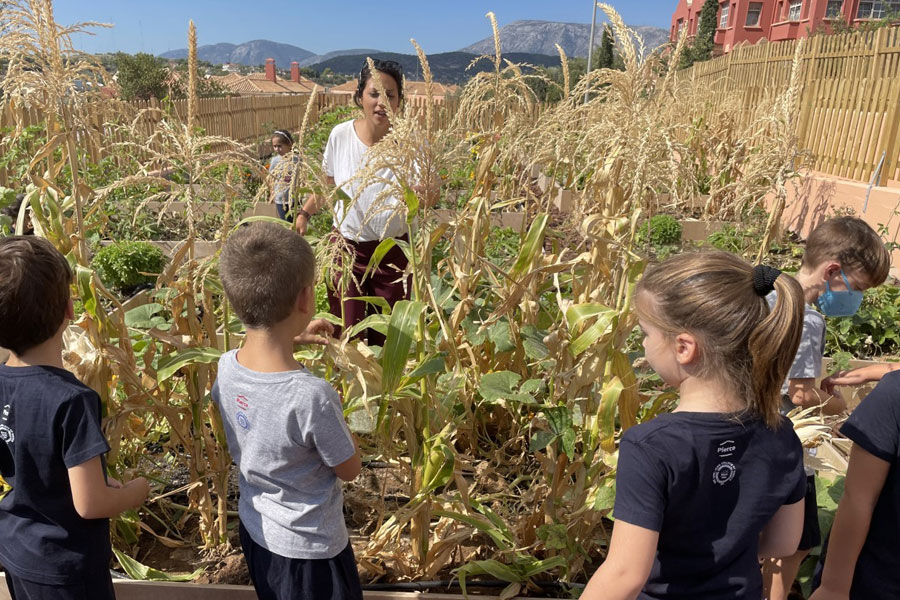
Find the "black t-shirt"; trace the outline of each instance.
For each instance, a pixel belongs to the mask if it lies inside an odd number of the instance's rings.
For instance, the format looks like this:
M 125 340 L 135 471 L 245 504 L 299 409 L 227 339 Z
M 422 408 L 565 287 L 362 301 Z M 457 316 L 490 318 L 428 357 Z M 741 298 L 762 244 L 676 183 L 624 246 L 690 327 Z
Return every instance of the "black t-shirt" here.
M 626 431 L 621 442 L 618 462 L 614 516 L 618 520 L 659 532 L 657 552 L 649 578 L 639 599 L 720 600 L 724 598 L 761 598 L 762 584 L 757 555 L 759 534 L 780 507 L 800 501 L 805 497 L 806 483 L 802 461 L 802 445 L 786 417 L 776 431 L 766 427 L 763 421 L 735 414 L 678 412 L 662 415 Z
M 99 396 L 65 370 L 47 366 L 15 367 L 0 365 L 0 437 L 9 448 L 12 458 L 12 472 L 5 466 L 2 475 L 13 488 L 0 502 L 0 563 L 15 576 L 49 585 L 73 584 L 95 575 L 99 569 L 107 569 L 111 554 L 108 519 L 82 519 L 75 510 L 67 470 L 108 451 L 109 447 L 100 427 L 101 406 Z
M 842 427 L 841 432 L 866 451 L 890 464 L 888 474 L 874 510 L 866 539 L 856 565 L 850 595 L 851 599 L 879 600 L 900 598 L 900 521 L 900 477 L 897 472 L 898 457 L 900 457 L 900 372 L 893 372 L 884 376 L 882 380 L 854 411 Z

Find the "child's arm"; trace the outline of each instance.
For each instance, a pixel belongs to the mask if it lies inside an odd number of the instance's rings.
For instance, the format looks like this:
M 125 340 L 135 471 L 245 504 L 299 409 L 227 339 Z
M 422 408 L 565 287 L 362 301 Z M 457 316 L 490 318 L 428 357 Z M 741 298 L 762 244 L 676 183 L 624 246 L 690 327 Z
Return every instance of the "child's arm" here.
M 85 519 L 96 519 L 113 517 L 128 509 L 140 506 L 149 494 L 149 484 L 145 478 L 140 477 L 121 485 L 121 487 L 108 486 L 105 479 L 100 455 L 69 469 L 68 471 L 74 506 L 79 515 Z
M 802 534 L 805 499 L 794 503 L 783 505 L 775 514 L 760 534 L 758 552 L 759 558 L 780 558 L 790 556 L 796 553 Z
M 356 452 L 351 458 L 336 466 L 333 469 L 337 477 L 344 481 L 348 482 L 351 481 L 357 477 L 361 471 L 361 458 L 358 444 L 354 435 L 353 440 L 356 447 Z
M 883 376 L 890 372 L 900 369 L 900 362 L 896 363 L 871 365 L 854 369 L 839 371 L 824 379 L 821 384 L 821 389 L 829 394 L 833 394 L 835 386 L 853 386 L 860 385 L 881 380 Z
M 839 598 L 848 598 L 856 563 L 868 533 L 873 512 L 885 482 L 890 467 L 889 463 L 873 455 L 855 443 L 851 452 L 844 493 L 838 508 L 831 533 L 821 586 L 809 600 L 829 600 Z
M 581 596 L 581 600 L 632 600 L 637 597 L 647 580 L 651 570 L 656 552 L 659 533 L 617 519 L 614 526 L 608 554 L 601 566 L 593 575 Z
M 836 415 L 846 411 L 846 403 L 841 395 L 835 390 L 834 394 L 829 394 L 817 388 L 814 377 L 789 379 L 788 388 L 788 395 L 793 405 L 805 408 L 816 406 L 822 406 L 822 410 L 825 415 Z

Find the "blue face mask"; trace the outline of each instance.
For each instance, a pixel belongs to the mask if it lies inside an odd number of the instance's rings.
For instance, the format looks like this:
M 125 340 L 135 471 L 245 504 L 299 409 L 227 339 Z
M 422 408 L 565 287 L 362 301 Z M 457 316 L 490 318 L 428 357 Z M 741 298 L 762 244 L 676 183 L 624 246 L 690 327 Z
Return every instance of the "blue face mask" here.
M 842 291 L 833 291 L 826 280 L 826 291 L 816 299 L 816 304 L 825 316 L 832 317 L 836 317 L 851 316 L 857 312 L 863 300 L 863 292 L 852 289 L 842 269 L 841 275 L 848 290 Z

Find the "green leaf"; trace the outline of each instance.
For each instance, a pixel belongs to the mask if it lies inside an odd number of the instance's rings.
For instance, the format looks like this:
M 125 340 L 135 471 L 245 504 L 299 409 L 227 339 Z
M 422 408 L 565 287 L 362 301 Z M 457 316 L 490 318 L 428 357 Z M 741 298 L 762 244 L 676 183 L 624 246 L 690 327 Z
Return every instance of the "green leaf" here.
M 553 441 L 557 438 L 557 435 L 546 431 L 538 431 L 532 435 L 529 446 L 529 450 L 532 452 L 537 452 L 543 450 Z
M 494 345 L 496 352 L 500 353 L 513 351 L 516 347 L 512 340 L 511 332 L 509 322 L 504 319 L 496 322 L 494 325 L 488 328 L 488 334 L 489 338 Z
M 367 278 L 369 274 L 377 269 L 384 257 L 397 243 L 396 238 L 386 238 L 379 243 L 372 255 L 364 273 L 363 280 Z
M 425 305 L 420 302 L 402 300 L 393 307 L 390 319 L 386 339 L 380 360 L 382 367 L 382 392 L 385 396 L 395 392 L 402 373 L 405 368 L 419 317 L 425 309 Z
M 558 406 L 560 407 L 544 408 L 544 412 L 547 418 L 552 432 L 557 435 L 563 435 L 564 432 L 572 427 L 572 418 L 570 410 L 565 406 Z
M 155 303 L 151 303 L 133 308 L 127 311 L 124 316 L 125 324 L 130 327 L 141 328 L 151 328 L 153 325 L 154 317 L 166 309 L 161 304 Z
M 545 546 L 552 549 L 563 550 L 568 547 L 567 529 L 565 525 L 557 523 L 558 524 L 546 524 L 538 527 L 536 534 L 539 539 L 544 542 Z
M 597 511 L 608 511 L 614 507 L 616 490 L 614 479 L 611 485 L 602 485 L 598 487 L 595 498 L 594 497 L 593 509 Z
M 618 377 L 614 377 L 604 388 L 602 394 L 598 417 L 600 428 L 600 442 L 603 450 L 610 453 L 615 451 L 615 444 L 614 440 L 615 430 L 615 417 L 619 399 L 624 389 L 622 382 Z
M 521 328 L 522 345 L 526 356 L 532 360 L 542 360 L 549 355 L 549 351 L 543 340 L 547 333 L 536 328 L 532 325 L 526 325 Z
M 157 381 L 160 383 L 169 379 L 181 368 L 195 364 L 206 364 L 217 362 L 223 353 L 220 350 L 209 347 L 192 347 L 185 349 L 179 350 L 170 354 L 160 357 L 157 370 Z
M 374 314 L 368 316 L 348 330 L 347 334 L 349 338 L 353 338 L 366 329 L 370 328 L 386 336 L 389 325 L 389 315 L 379 314 Z M 341 324 L 339 320 L 338 325 Z
M 446 373 L 446 361 L 444 356 L 438 356 L 427 360 L 414 369 L 407 377 L 411 380 L 415 380 L 430 374 Z
M 344 301 L 353 300 L 362 301 L 375 306 L 381 309 L 382 314 L 389 314 L 391 311 L 391 307 L 386 298 L 379 296 L 360 296 L 356 297 L 349 297 L 344 299 Z
M 192 573 L 176 574 L 169 574 L 147 566 L 128 556 L 117 549 L 113 547 L 113 552 L 120 565 L 129 577 L 135 580 L 152 581 L 185 582 L 194 580 L 205 572 L 204 569 L 198 569 Z
M 528 273 L 535 261 L 536 257 L 543 253 L 543 243 L 545 232 L 549 217 L 547 214 L 539 214 L 533 222 L 521 245 L 517 258 L 509 274 L 514 281 L 519 282 L 522 277 Z
M 407 224 L 412 224 L 418 213 L 419 207 L 419 200 L 417 194 L 411 188 L 404 188 L 404 199 L 408 210 L 407 219 Z
M 563 447 L 564 453 L 571 459 L 575 458 L 575 446 L 576 433 L 574 429 L 570 427 L 564 431 L 560 437 Z
M 523 393 L 532 394 L 543 390 L 545 386 L 544 380 L 540 379 L 530 379 L 522 383 L 519 390 Z
M 570 306 L 566 311 L 566 315 L 567 327 L 570 332 L 575 332 L 583 322 L 591 318 L 604 313 L 613 311 L 604 305 L 596 303 L 585 303 Z
M 573 356 L 577 356 L 586 350 L 598 340 L 610 332 L 613 320 L 616 315 L 615 311 L 611 310 L 599 315 L 596 322 L 586 329 L 587 330 L 571 343 L 570 350 Z
M 514 387 L 517 385 L 521 378 L 519 374 L 508 371 L 496 371 L 498 372 L 488 373 L 482 376 L 478 389 L 482 397 L 489 402 L 495 402 L 501 400 L 508 400 L 514 399 L 521 395 L 514 391 Z

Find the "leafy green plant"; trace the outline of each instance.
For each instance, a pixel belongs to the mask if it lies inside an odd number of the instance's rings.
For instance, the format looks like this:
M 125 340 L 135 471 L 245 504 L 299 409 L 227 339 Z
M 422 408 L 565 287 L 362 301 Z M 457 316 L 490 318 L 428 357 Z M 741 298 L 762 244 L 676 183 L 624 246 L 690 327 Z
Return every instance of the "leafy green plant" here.
M 659 214 L 642 223 L 638 231 L 638 239 L 640 243 L 645 243 L 648 241 L 655 246 L 664 246 L 680 243 L 682 236 L 682 228 L 681 224 L 674 216 L 665 214 Z
M 138 241 L 127 241 L 112 244 L 99 249 L 92 262 L 92 266 L 106 285 L 124 293 L 130 291 L 139 286 L 154 283 L 158 274 L 162 271 L 166 263 L 165 257 L 162 251 L 151 243 Z
M 842 356 L 846 354 L 856 358 L 870 358 L 882 355 L 895 355 L 900 353 L 900 325 L 897 320 L 900 315 L 900 287 L 893 285 L 884 285 L 866 291 L 860 310 L 853 316 L 834 319 L 827 328 L 826 345 L 826 354 L 834 356 Z

